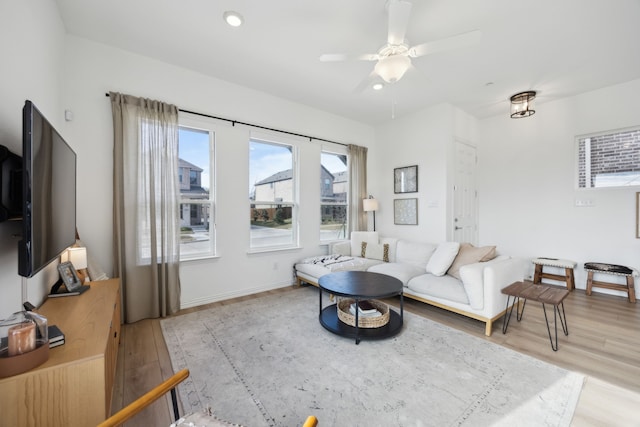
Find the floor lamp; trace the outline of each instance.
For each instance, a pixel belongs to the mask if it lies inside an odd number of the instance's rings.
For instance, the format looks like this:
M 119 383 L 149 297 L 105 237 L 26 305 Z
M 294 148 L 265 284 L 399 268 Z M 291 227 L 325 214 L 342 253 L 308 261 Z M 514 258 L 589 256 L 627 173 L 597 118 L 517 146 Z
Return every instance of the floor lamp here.
M 370 195 L 368 199 L 363 199 L 363 210 L 366 212 L 373 212 L 373 231 L 376 231 L 375 220 L 375 211 L 378 210 L 378 201 L 375 199 Z

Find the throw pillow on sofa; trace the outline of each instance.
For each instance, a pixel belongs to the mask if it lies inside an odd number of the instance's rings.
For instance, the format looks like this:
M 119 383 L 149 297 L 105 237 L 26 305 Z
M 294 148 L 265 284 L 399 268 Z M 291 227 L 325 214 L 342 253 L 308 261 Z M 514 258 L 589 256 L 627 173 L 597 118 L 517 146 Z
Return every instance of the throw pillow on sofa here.
M 459 242 L 441 242 L 438 246 L 428 262 L 426 268 L 426 272 L 438 276 L 444 276 L 450 267 L 458 253 L 460 246 Z
M 381 260 L 385 262 L 389 262 L 389 244 L 374 244 L 366 242 L 362 242 L 361 247 L 361 257 L 370 259 Z
M 371 244 L 375 244 L 379 243 L 379 236 L 378 232 L 368 232 L 358 231 L 356 232 L 352 232 L 350 238 L 351 256 L 358 256 L 361 252 L 361 246 L 362 242 L 366 242 Z
M 447 272 L 447 274 L 461 280 L 459 270 L 462 266 L 479 262 L 486 262 L 496 257 L 496 247 L 492 246 L 476 247 L 469 243 L 461 243 L 458 253 Z

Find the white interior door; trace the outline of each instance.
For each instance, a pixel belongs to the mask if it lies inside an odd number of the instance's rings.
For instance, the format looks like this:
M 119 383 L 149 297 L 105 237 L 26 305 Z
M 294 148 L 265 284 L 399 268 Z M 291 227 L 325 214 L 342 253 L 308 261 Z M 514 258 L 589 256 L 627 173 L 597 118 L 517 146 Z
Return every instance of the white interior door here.
M 459 242 L 468 242 L 476 245 L 478 236 L 477 215 L 477 199 L 476 176 L 477 155 L 475 147 L 456 141 L 455 146 L 454 168 L 455 168 L 454 184 L 453 231 L 453 240 Z

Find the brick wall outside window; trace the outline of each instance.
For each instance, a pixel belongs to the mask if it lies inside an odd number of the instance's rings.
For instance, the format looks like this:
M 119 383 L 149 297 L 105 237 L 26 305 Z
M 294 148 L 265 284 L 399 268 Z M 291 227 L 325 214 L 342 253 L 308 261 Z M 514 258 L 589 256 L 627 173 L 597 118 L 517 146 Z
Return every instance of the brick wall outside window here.
M 640 185 L 640 129 L 615 132 L 601 135 L 586 137 L 578 139 L 579 146 L 578 155 L 579 164 L 578 171 L 579 188 L 613 186 Z M 590 139 L 591 149 L 591 174 L 590 185 L 587 185 L 587 170 L 585 166 L 586 144 Z

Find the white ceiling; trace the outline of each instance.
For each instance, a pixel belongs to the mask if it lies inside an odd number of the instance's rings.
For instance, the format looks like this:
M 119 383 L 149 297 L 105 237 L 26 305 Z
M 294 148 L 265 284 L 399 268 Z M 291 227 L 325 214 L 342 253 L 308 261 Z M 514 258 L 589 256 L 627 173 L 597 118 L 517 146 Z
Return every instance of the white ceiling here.
M 397 83 L 377 92 L 369 88 L 358 94 L 353 91 L 373 69 L 374 63 L 364 61 L 321 63 L 318 58 L 323 53 L 375 53 L 387 40 L 387 19 L 383 0 L 56 0 L 68 33 L 131 51 L 365 123 L 374 124 L 390 120 L 394 101 L 396 118 L 446 101 L 479 118 L 508 113 L 508 96 L 529 89 L 538 91 L 537 107 L 547 101 L 640 78 L 640 0 L 414 0 L 406 38 L 411 46 L 478 29 L 482 32 L 482 41 L 475 46 L 413 59 L 414 67 Z M 243 14 L 245 22 L 241 28 L 231 28 L 223 22 L 222 15 L 228 9 Z

